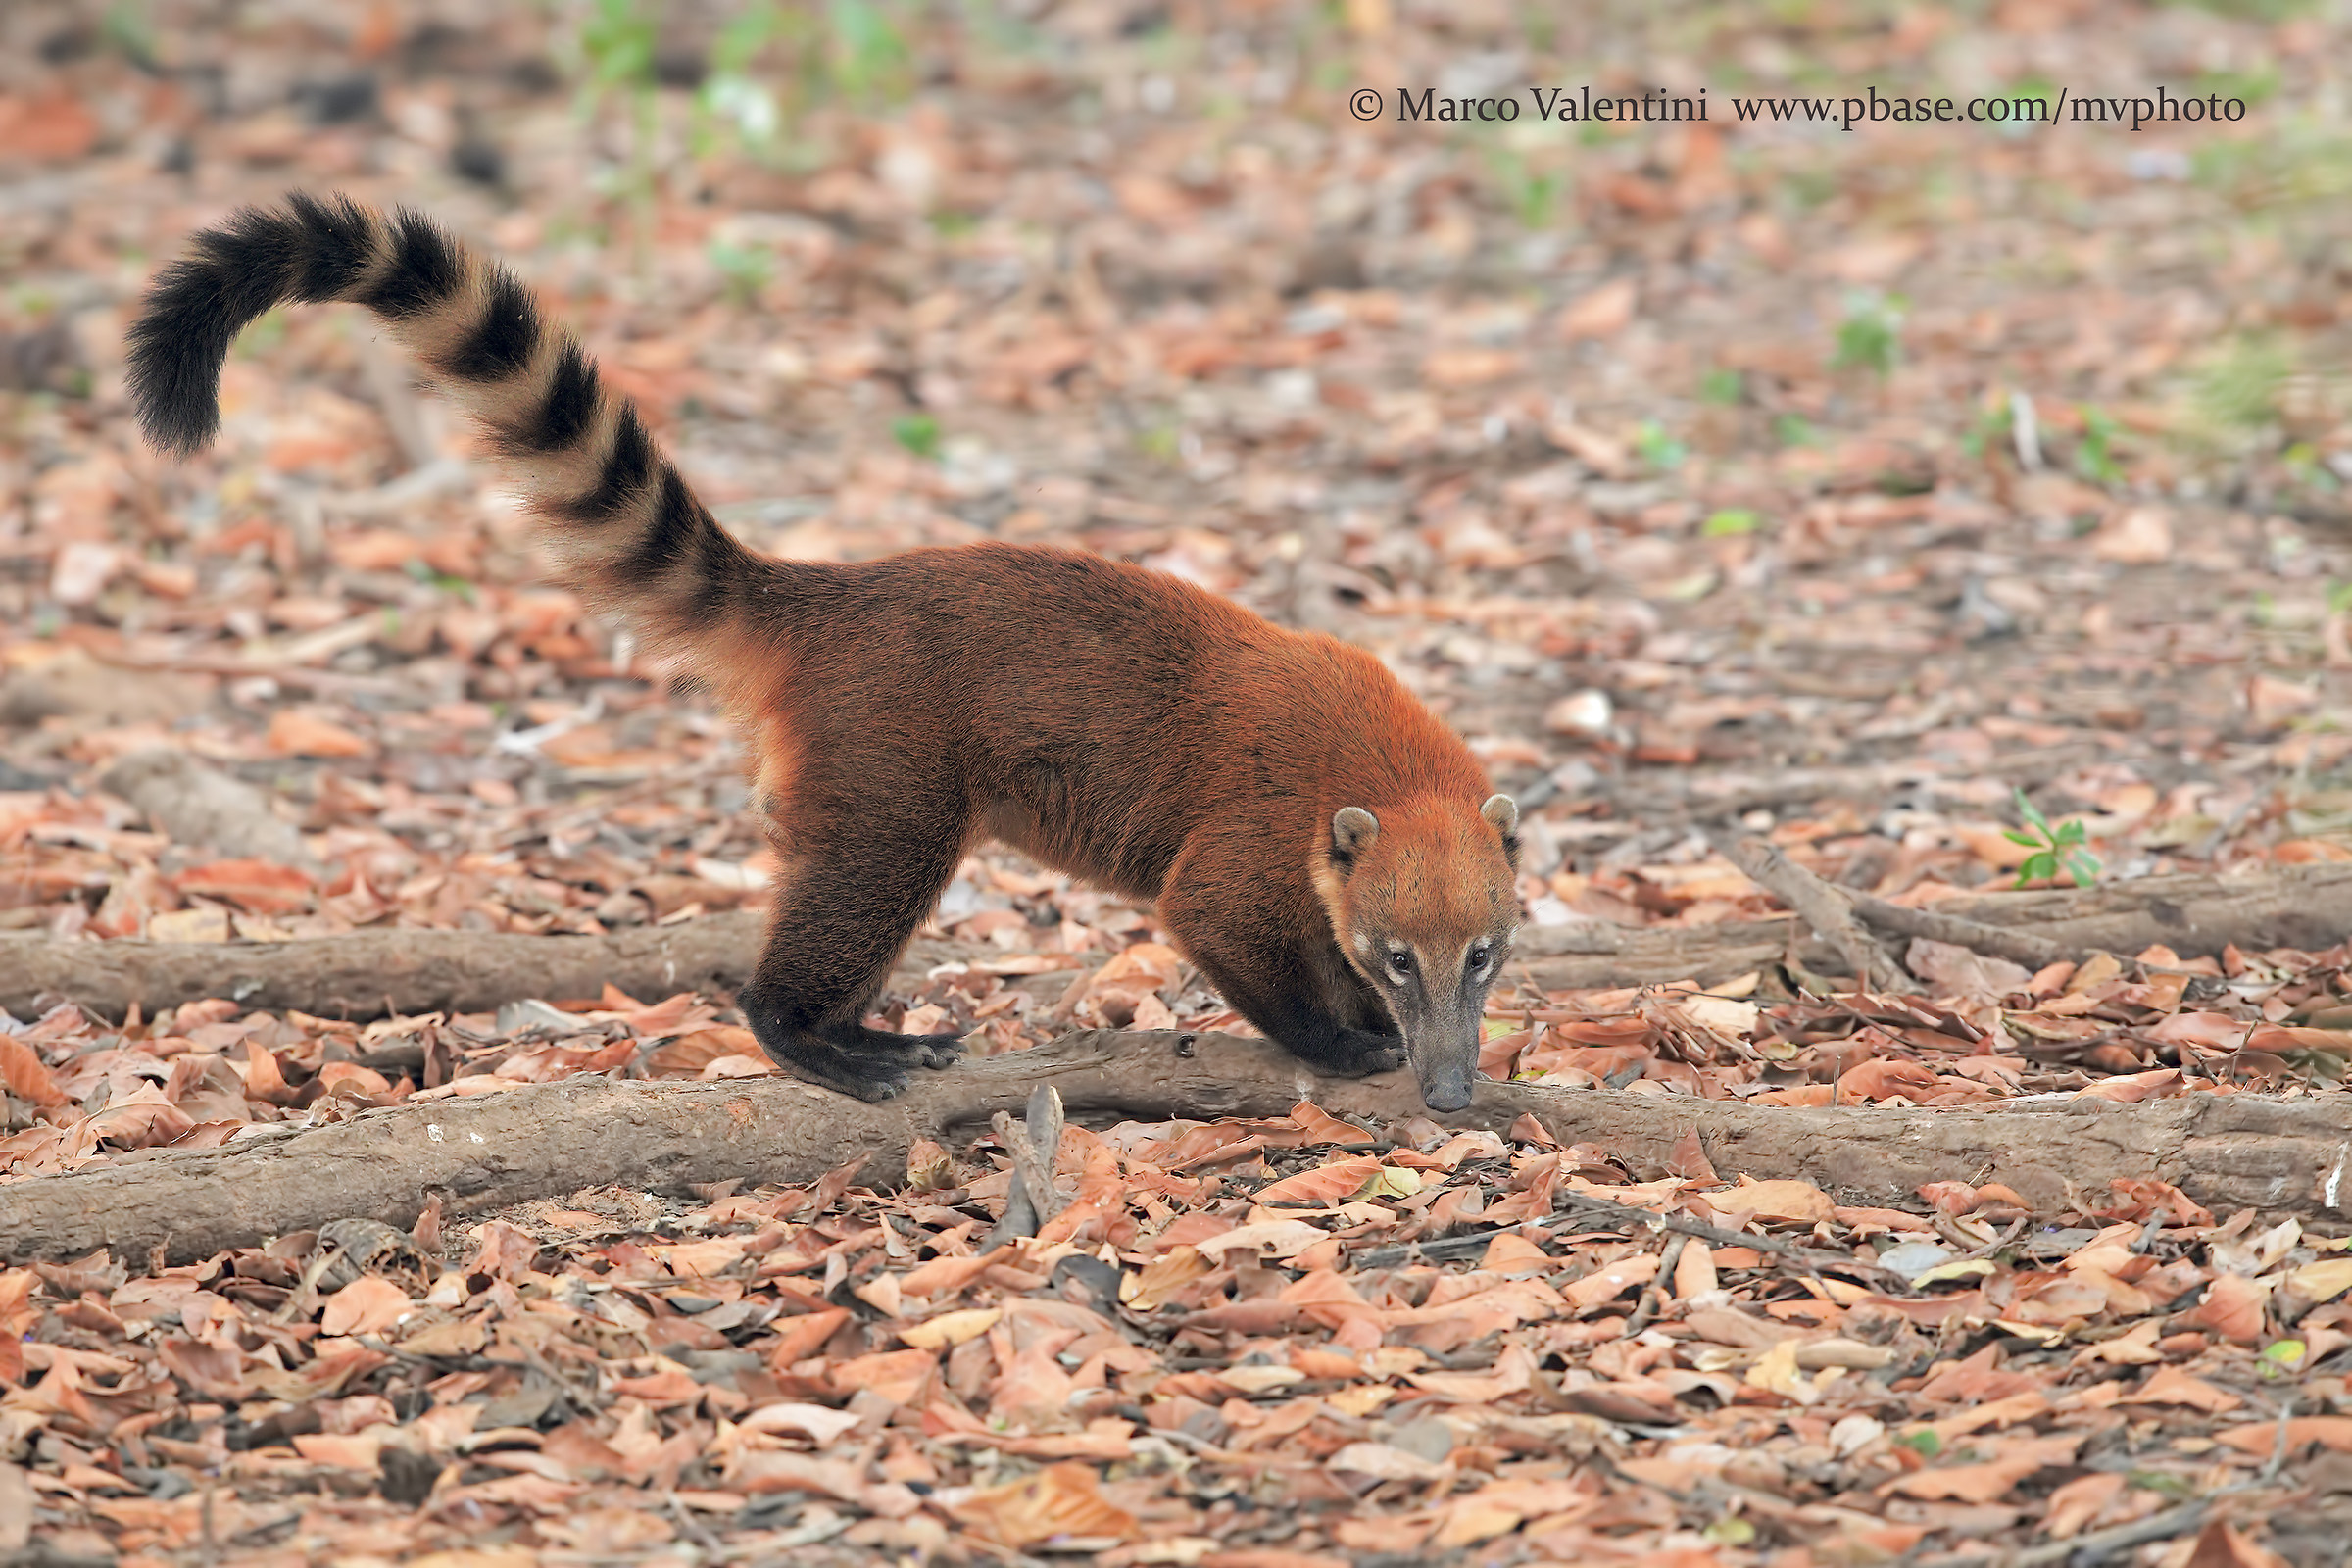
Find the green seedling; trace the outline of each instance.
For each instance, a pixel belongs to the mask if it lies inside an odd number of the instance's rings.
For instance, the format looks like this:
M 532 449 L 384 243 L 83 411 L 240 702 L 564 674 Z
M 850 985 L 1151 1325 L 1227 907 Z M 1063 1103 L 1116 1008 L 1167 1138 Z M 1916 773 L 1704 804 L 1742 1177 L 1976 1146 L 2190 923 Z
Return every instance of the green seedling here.
M 1659 422 L 1653 419 L 1644 421 L 1636 437 L 1636 446 L 1643 462 L 1659 472 L 1672 472 L 1680 466 L 1689 454 L 1687 446 L 1671 436 Z
M 1701 524 L 1701 537 L 1714 538 L 1743 535 L 1755 532 L 1761 524 L 1757 513 L 1744 509 L 1724 509 L 1711 514 Z
M 1707 372 L 1700 382 L 1699 393 L 1701 401 L 1711 405 L 1723 407 L 1736 407 L 1743 400 L 1744 390 L 1743 379 L 1740 371 L 1727 368 L 1718 368 Z
M 910 415 L 894 419 L 891 428 L 893 437 L 903 449 L 920 459 L 931 460 L 937 457 L 941 443 L 941 430 L 938 420 L 930 415 Z
M 1900 330 L 1907 302 L 1899 296 L 1877 297 L 1857 294 L 1849 303 L 1847 313 L 1838 330 L 1834 368 L 1867 370 L 1884 379 L 1891 373 L 1901 357 Z
M 710 260 L 725 280 L 725 293 L 730 302 L 740 307 L 748 307 L 756 302 L 771 276 L 770 257 L 767 252 L 758 247 L 733 245 L 722 241 L 713 241 L 709 248 Z
M 2238 430 L 2259 429 L 2274 422 L 2278 415 L 2279 398 L 2293 366 L 2288 349 L 2274 339 L 2240 338 L 2206 364 L 2191 392 L 2198 411 L 2214 425 Z
M 2113 457 L 2112 444 L 2119 427 L 2114 419 L 2096 408 L 2084 406 L 2080 411 L 2083 425 L 2083 433 L 2076 449 L 2074 460 L 2078 471 L 2094 483 L 2113 484 L 2123 479 L 2122 470 Z
M 2027 825 L 2025 831 L 2009 830 L 2004 835 L 2010 842 L 2035 850 L 2021 865 L 2015 887 L 2022 888 L 2034 880 L 2055 879 L 2062 871 L 2079 887 L 2088 887 L 2101 870 L 2101 861 L 2086 849 L 2086 827 L 2080 817 L 2069 818 L 2054 827 L 2019 787 L 2014 792 L 2015 805 Z

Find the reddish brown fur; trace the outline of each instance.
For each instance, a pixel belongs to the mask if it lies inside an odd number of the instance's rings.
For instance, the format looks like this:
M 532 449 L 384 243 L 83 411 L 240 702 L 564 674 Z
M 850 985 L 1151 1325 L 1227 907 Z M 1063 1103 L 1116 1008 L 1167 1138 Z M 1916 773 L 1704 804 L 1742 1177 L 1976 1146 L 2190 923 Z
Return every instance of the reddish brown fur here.
M 985 543 L 844 566 L 760 561 L 756 613 L 731 637 L 736 699 L 792 739 L 795 756 L 764 802 L 783 866 L 766 958 L 745 1001 L 758 1028 L 840 1030 L 851 1024 L 973 842 L 994 835 L 1047 863 L 1132 898 L 1154 900 L 1161 920 L 1227 1000 L 1298 1054 L 1332 1067 L 1396 1064 L 1389 1006 L 1335 940 L 1335 919 L 1454 956 L 1474 934 L 1506 939 L 1517 914 L 1504 835 L 1479 812 L 1489 785 L 1467 748 L 1369 654 L 1328 637 L 1289 632 L 1175 577 L 1076 553 Z M 1328 853 L 1332 815 L 1349 805 L 1370 808 L 1383 827 L 1358 865 L 1335 871 Z M 1342 897 L 1332 909 L 1317 874 Z
M 209 437 L 220 356 L 241 322 L 279 298 L 355 299 L 376 308 L 489 429 L 553 532 L 569 581 L 636 617 L 654 640 L 711 684 L 743 728 L 780 868 L 765 952 L 740 1003 L 771 1056 L 868 1098 L 895 1093 L 910 1065 L 944 1065 L 956 1044 L 866 1029 L 863 1011 L 969 847 L 989 835 L 1128 898 L 1152 901 L 1172 936 L 1231 1004 L 1302 1059 L 1352 1073 L 1413 1062 L 1432 1105 L 1466 1103 L 1484 999 L 1516 925 L 1514 814 L 1461 742 L 1370 655 L 1326 636 L 1292 633 L 1174 577 L 1074 552 L 998 544 L 926 550 L 851 565 L 758 557 L 720 530 L 662 456 L 635 437 L 634 416 L 507 279 L 427 224 L 297 198 L 290 215 L 244 213 L 168 272 L 134 331 L 133 392 L 157 440 L 185 449 Z

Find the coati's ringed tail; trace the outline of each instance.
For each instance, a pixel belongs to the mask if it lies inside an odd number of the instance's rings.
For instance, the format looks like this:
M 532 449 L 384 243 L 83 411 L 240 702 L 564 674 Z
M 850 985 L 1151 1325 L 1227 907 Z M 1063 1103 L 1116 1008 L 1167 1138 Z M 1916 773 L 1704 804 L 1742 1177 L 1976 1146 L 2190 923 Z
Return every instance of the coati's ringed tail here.
M 218 433 L 220 367 L 240 330 L 279 303 L 350 302 L 371 310 L 484 427 L 534 507 L 563 525 L 550 531 L 574 585 L 670 638 L 692 638 L 725 621 L 751 557 L 711 516 L 650 438 L 630 400 L 610 391 L 572 334 L 543 319 L 529 289 L 506 268 L 476 256 L 433 221 L 408 211 L 385 217 L 340 196 L 323 199 L 297 192 L 280 212 L 250 208 L 196 237 L 190 254 L 164 267 L 128 338 L 128 386 L 142 428 L 156 446 L 182 456 L 200 450 Z

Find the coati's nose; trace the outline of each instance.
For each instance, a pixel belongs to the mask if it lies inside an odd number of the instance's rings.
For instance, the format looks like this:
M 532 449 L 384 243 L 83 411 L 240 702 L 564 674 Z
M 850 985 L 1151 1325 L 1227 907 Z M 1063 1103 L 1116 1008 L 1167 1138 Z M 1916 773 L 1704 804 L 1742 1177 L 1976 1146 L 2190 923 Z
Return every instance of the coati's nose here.
M 1438 1111 L 1454 1111 L 1467 1107 L 1473 1099 L 1469 1074 L 1447 1072 L 1422 1082 L 1422 1092 L 1426 1107 Z

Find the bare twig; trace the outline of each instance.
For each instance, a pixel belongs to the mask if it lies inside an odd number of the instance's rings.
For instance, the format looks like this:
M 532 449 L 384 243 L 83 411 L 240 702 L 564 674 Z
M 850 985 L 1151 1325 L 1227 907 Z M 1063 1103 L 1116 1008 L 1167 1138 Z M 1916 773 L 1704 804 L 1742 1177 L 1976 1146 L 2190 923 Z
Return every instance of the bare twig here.
M 1731 847 L 1732 858 L 1750 878 L 1776 895 L 1844 958 L 1860 987 L 1877 992 L 1908 992 L 1917 988 L 1856 918 L 1853 909 L 1832 885 L 1790 861 L 1765 841 L 1752 837 L 1740 840 Z
M 1643 1291 L 1633 1313 L 1627 1321 L 1623 1336 L 1629 1340 L 1643 1332 L 1654 1318 L 1662 1302 L 1665 1291 L 1670 1288 L 1680 1260 L 1691 1238 L 1676 1233 L 1668 1243 L 1662 1254 L 1658 1270 Z
M 1041 1084 L 1031 1095 L 1026 1110 L 1025 1126 L 1014 1122 L 1009 1113 L 1000 1110 L 991 1118 L 992 1131 L 1013 1159 L 1014 1179 L 1008 1191 L 1006 1212 L 981 1248 L 983 1252 L 1023 1237 L 1032 1236 L 1062 1207 L 1052 1177 L 1065 1122 L 1062 1099 L 1052 1084 Z
M 1736 1231 L 1677 1214 L 1659 1212 L 1577 1194 L 1561 1198 L 1566 1211 L 1531 1223 L 1546 1230 L 1566 1229 L 1599 1219 L 1622 1228 L 1648 1227 L 1708 1242 L 1712 1246 L 1741 1247 L 1782 1256 L 1812 1269 L 1837 1269 L 1873 1274 L 1908 1285 L 1908 1279 L 1895 1270 L 1845 1254 L 1806 1248 L 1771 1236 Z M 1525 1228 L 1517 1224 L 1430 1242 L 1397 1244 L 1357 1254 L 1352 1261 L 1358 1269 L 1393 1267 L 1417 1260 L 1438 1261 L 1476 1254 L 1500 1234 Z
M 2211 1498 L 2194 1500 L 2129 1523 L 2026 1549 L 2008 1560 L 2012 1568 L 2040 1568 L 2070 1562 L 2083 1568 L 2090 1568 L 2137 1545 L 2185 1534 L 2203 1524 L 2211 1505 Z

